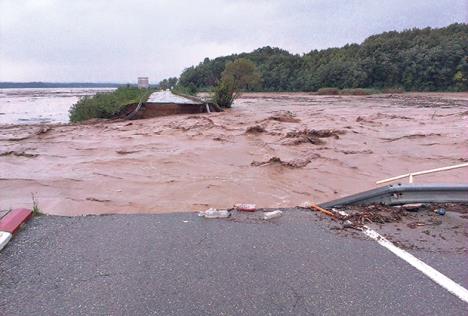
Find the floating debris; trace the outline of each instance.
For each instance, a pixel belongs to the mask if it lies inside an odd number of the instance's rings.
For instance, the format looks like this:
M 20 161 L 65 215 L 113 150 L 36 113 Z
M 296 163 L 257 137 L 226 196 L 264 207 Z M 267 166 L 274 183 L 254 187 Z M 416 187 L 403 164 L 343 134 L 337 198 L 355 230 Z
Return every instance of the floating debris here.
M 253 161 L 250 165 L 256 167 L 268 165 L 279 165 L 290 168 L 302 168 L 308 165 L 312 160 L 311 158 L 295 159 L 294 159 L 290 161 L 284 161 L 282 160 L 278 157 L 274 156 L 269 159 L 270 160 L 264 161 Z M 314 156 L 313 158 L 317 157 L 318 156 Z
M 0 156 L 14 156 L 19 157 L 34 158 L 38 156 L 39 156 L 39 154 L 35 154 L 27 153 L 23 151 L 22 152 L 12 151 L 5 151 L 7 152 L 2 152 L 1 151 Z
M 267 119 L 281 122 L 292 123 L 297 123 L 301 121 L 301 120 L 297 118 L 295 114 L 289 111 L 288 111 L 284 113 L 280 113 L 269 117 L 269 118 Z

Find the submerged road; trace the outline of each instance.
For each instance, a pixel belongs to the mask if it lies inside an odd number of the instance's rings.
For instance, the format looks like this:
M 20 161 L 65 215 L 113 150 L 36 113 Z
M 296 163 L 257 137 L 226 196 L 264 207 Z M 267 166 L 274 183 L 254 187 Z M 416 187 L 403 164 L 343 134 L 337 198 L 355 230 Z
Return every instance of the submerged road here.
M 0 254 L 0 315 L 293 315 L 457 315 L 468 314 L 468 305 L 448 292 L 406 263 L 376 243 L 361 236 L 339 235 L 314 213 L 303 211 L 287 211 L 281 218 L 266 222 L 251 220 L 206 220 L 193 214 L 119 215 L 76 217 L 39 216 L 31 220 Z M 463 286 L 467 286 L 467 273 L 462 264 L 445 268 L 447 273 Z M 459 255 L 453 259 L 466 264 L 466 257 Z

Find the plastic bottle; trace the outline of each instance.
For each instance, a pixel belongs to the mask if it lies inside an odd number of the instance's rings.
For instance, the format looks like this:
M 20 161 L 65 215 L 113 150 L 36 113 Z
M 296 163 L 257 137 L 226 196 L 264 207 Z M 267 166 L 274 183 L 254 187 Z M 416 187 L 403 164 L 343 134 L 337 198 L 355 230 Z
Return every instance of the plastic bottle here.
M 209 210 L 199 212 L 198 216 L 204 217 L 209 219 L 220 218 L 226 218 L 230 216 L 230 215 L 229 211 L 225 210 L 218 210 L 214 208 L 207 209 Z
M 280 210 L 276 210 L 274 211 L 268 212 L 264 212 L 264 220 L 269 220 L 274 218 L 281 217 L 283 212 Z
M 432 211 L 435 212 L 437 214 L 442 216 L 446 214 L 446 210 L 443 208 L 439 208 Z

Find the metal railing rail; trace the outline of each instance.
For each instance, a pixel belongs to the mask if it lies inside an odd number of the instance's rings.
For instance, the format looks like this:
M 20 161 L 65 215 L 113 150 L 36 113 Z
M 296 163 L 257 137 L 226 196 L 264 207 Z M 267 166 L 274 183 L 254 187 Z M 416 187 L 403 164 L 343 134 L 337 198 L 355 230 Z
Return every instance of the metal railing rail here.
M 415 172 L 413 172 L 401 175 L 394 177 L 376 181 L 376 184 L 380 184 L 397 180 L 402 179 L 408 177 L 409 179 L 409 183 L 414 183 L 414 177 L 417 176 L 432 173 L 446 171 L 459 168 L 468 167 L 468 163 L 463 163 L 461 164 L 444 167 L 433 169 Z

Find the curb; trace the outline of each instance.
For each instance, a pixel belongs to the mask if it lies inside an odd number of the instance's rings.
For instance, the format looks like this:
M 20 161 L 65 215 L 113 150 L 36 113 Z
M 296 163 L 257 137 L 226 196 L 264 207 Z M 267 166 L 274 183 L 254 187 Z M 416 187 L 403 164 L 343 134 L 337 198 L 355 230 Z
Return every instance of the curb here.
M 9 212 L 4 216 L 0 220 L 0 250 L 2 250 L 10 240 L 15 233 L 20 229 L 23 224 L 29 220 L 32 216 L 32 211 L 28 209 L 15 209 Z

